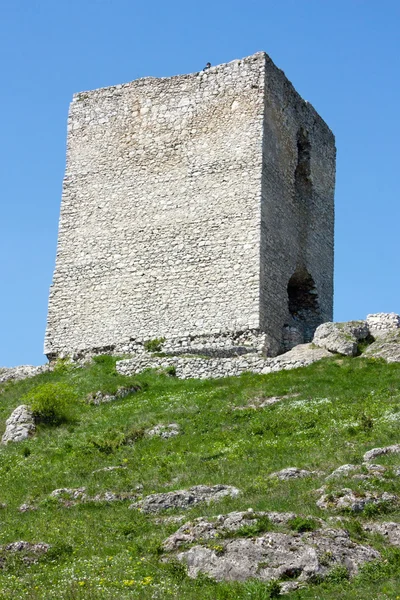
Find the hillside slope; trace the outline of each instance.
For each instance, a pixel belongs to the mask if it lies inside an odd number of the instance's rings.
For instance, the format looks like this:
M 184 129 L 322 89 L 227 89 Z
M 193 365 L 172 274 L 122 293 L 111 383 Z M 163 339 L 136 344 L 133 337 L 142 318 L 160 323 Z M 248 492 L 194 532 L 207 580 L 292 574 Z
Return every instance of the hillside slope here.
M 41 424 L 33 439 L 0 447 L 0 519 L 0 598 L 43 599 L 180 598 L 191 599 L 264 599 L 277 596 L 279 585 L 254 578 L 240 582 L 219 581 L 202 573 L 195 579 L 188 577 L 184 559 L 177 561 L 175 549 L 167 550 L 164 541 L 188 521 L 241 511 L 288 512 L 297 514 L 279 524 L 266 515 L 232 533 L 218 534 L 218 538 L 183 542 L 178 551 L 184 554 L 200 543 L 216 560 L 227 552 L 227 540 L 254 540 L 267 532 L 292 535 L 296 543 L 321 527 L 346 530 L 355 544 L 371 548 L 371 557 L 353 577 L 326 552 L 326 574 L 308 579 L 306 585 L 288 593 L 285 598 L 393 599 L 400 596 L 400 548 L 388 542 L 390 537 L 371 531 L 371 522 L 400 522 L 400 505 L 392 495 L 400 495 L 400 454 L 390 453 L 363 464 L 363 455 L 371 449 L 399 443 L 400 401 L 400 365 L 361 357 L 324 359 L 306 368 L 263 375 L 250 374 L 214 381 L 184 380 L 151 371 L 131 378 L 117 374 L 113 357 L 98 357 L 89 365 L 77 369 L 61 363 L 55 371 L 0 386 L 0 412 L 1 434 L 11 412 L 38 386 L 49 382 L 73 391 L 70 408 L 57 425 Z M 189 489 L 197 485 L 238 487 L 239 494 L 159 512 L 145 512 L 147 495 Z M 335 509 L 336 492 L 350 487 L 358 501 L 388 493 L 381 502 L 370 502 L 361 510 Z M 312 472 L 308 477 L 281 479 L 269 475 L 290 466 Z M 111 402 L 101 403 L 104 394 L 112 394 L 122 386 L 138 390 Z M 351 472 L 326 480 L 327 476 L 343 464 L 355 465 Z M 11 542 L 49 543 L 46 547 L 10 547 Z M 284 574 L 284 583 L 299 579 L 297 570 Z M 328 509 L 317 507 L 317 500 L 325 493 Z M 368 467 L 376 462 L 386 469 Z M 269 566 L 259 563 L 257 573 Z M 169 427 L 152 431 L 157 424 Z M 156 435 L 172 431 L 171 437 Z M 381 558 L 374 558 L 373 548 Z

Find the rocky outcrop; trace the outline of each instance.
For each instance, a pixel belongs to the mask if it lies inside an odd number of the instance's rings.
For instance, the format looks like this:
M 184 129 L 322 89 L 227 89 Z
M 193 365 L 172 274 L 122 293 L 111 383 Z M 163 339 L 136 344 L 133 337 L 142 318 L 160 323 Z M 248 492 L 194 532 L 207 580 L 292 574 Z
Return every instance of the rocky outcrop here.
M 273 473 L 268 476 L 271 478 L 275 478 L 284 481 L 298 478 L 302 478 L 311 476 L 316 475 L 320 475 L 321 473 L 317 471 L 311 471 L 294 467 L 289 467 Z
M 351 477 L 354 479 L 365 479 L 382 478 L 383 474 L 386 470 L 386 468 L 380 465 L 373 464 L 366 462 L 361 465 L 346 464 L 339 467 L 326 477 L 326 480 L 336 479 L 340 477 Z
M 14 555 L 20 555 L 23 563 L 24 563 L 28 566 L 33 563 L 37 562 L 42 555 L 48 552 L 50 545 L 43 542 L 34 543 L 23 541 L 17 541 L 1 546 L 0 547 L 0 568 L 4 567 L 8 560 Z
M 393 313 L 377 313 L 375 314 L 369 314 L 367 317 L 366 322 L 369 329 L 371 335 L 376 339 L 389 333 L 400 329 L 400 315 Z
M 363 459 L 366 463 L 378 457 L 383 456 L 389 454 L 400 454 L 400 444 L 395 444 L 390 446 L 374 448 L 368 451 L 364 455 Z
M 186 490 L 181 490 L 163 493 L 152 494 L 131 505 L 130 508 L 135 509 L 139 509 L 146 513 L 155 513 L 172 508 L 187 509 L 199 503 L 204 502 L 208 503 L 220 500 L 226 496 L 235 497 L 239 494 L 239 490 L 233 486 L 223 485 L 208 486 L 204 485 L 199 485 Z
M 267 582 L 272 580 L 289 579 L 291 586 L 281 583 L 281 592 L 288 591 L 316 577 L 324 579 L 334 567 L 343 566 L 348 570 L 349 576 L 355 575 L 362 564 L 380 557 L 379 553 L 371 547 L 352 542 L 347 532 L 341 529 L 332 529 L 327 526 L 306 533 L 270 531 L 249 538 L 247 528 L 245 537 L 240 537 L 241 528 L 251 526 L 262 516 L 268 516 L 272 523 L 274 514 L 279 517 L 280 513 L 255 513 L 247 511 L 240 513 L 231 513 L 213 519 L 201 518 L 184 525 L 164 542 L 164 549 L 168 552 L 176 551 L 181 545 L 189 543 L 198 543 L 189 549 L 174 554 L 175 558 L 187 565 L 188 575 L 195 578 L 201 572 L 218 581 L 244 581 L 248 579 L 256 579 Z M 296 515 L 283 513 L 282 518 L 275 520 L 276 524 L 285 524 Z
M 385 537 L 391 545 L 400 547 L 400 523 L 392 522 L 370 522 L 363 526 L 364 530 L 371 533 L 377 533 Z
M 353 356 L 357 354 L 358 342 L 367 338 L 369 334 L 369 330 L 365 321 L 353 321 L 344 323 L 334 323 L 330 322 L 322 324 L 317 328 L 312 342 L 317 346 L 325 349 L 331 352 L 337 353 L 348 356 Z
M 110 394 L 99 391 L 88 395 L 87 402 L 90 404 L 98 405 L 111 402 L 122 399 L 126 397 L 131 394 L 135 393 L 141 388 L 137 386 L 124 387 L 120 387 L 115 394 Z
M 26 405 L 20 405 L 15 409 L 11 415 L 6 421 L 6 430 L 2 437 L 1 443 L 6 444 L 10 442 L 19 442 L 25 440 L 34 435 L 36 429 L 33 415 L 31 409 Z
M 370 345 L 366 348 L 363 354 L 363 357 L 370 358 L 380 358 L 389 363 L 400 362 L 400 330 L 395 330 L 397 331 L 380 332 L 379 337 Z
M 38 366 L 25 365 L 9 368 L 0 368 L 0 384 L 9 381 L 17 381 L 37 375 L 47 371 L 51 368 L 47 363 L 46 365 Z
M 260 519 L 267 520 L 270 524 L 277 525 L 287 524 L 292 519 L 296 517 L 296 513 L 264 512 L 256 512 L 249 508 L 247 511 L 233 512 L 213 518 L 201 517 L 195 519 L 182 525 L 177 531 L 165 540 L 163 546 L 166 551 L 171 551 L 176 550 L 184 544 L 192 543 L 199 540 L 204 541 L 223 537 L 230 533 L 234 533 L 245 527 L 253 527 L 259 523 Z
M 146 432 L 147 437 L 160 437 L 163 439 L 168 439 L 177 436 L 180 432 L 180 428 L 178 424 L 174 423 L 171 423 L 167 425 L 159 424 L 155 426 Z
M 70 507 L 80 503 L 87 502 L 106 503 L 122 501 L 131 501 L 138 496 L 136 492 L 117 492 L 107 491 L 91 496 L 87 495 L 85 486 L 78 488 L 59 488 L 50 493 L 50 497 L 58 500 L 64 507 Z
M 339 491 L 323 494 L 316 503 L 319 508 L 326 510 L 339 510 L 337 511 L 349 510 L 355 513 L 358 513 L 363 511 L 367 505 L 372 504 L 379 505 L 386 504 L 395 505 L 398 501 L 398 496 L 386 492 L 382 493 L 374 492 L 356 492 L 348 488 L 344 488 Z

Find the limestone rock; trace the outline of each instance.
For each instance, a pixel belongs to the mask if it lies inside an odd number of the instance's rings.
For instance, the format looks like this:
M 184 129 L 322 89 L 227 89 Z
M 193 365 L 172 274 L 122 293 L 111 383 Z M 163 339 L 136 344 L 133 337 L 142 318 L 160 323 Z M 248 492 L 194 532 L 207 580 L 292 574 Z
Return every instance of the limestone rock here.
M 398 546 L 400 547 L 400 523 L 392 522 L 371 522 L 364 525 L 364 530 L 373 533 L 378 533 L 386 537 L 391 545 Z
M 326 480 L 332 479 L 344 476 L 348 476 L 351 473 L 358 470 L 359 469 L 358 465 L 348 464 L 344 464 L 336 469 L 329 475 L 326 478 Z
M 27 503 L 23 503 L 18 509 L 19 512 L 23 513 L 31 511 L 36 511 L 38 508 L 35 506 L 31 504 Z
M 370 345 L 364 351 L 362 356 L 366 358 L 381 358 L 385 360 L 389 363 L 400 362 L 400 331 L 399 329 L 395 331 L 381 332 L 378 338 Z
M 366 321 L 371 335 L 376 339 L 382 336 L 384 336 L 389 332 L 398 330 L 400 327 L 400 315 L 393 313 L 378 313 L 374 314 L 368 314 Z
M 278 479 L 283 481 L 292 479 L 308 477 L 314 475 L 321 474 L 317 471 L 310 471 L 302 469 L 295 467 L 288 467 L 277 472 L 270 474 L 269 477 Z
M 354 479 L 366 479 L 381 478 L 383 474 L 386 470 L 384 466 L 369 463 L 367 462 L 362 465 L 358 465 L 346 464 L 339 467 L 328 476 L 326 480 L 334 479 L 340 477 L 346 477 L 350 476 Z M 363 467 L 368 473 L 360 473 Z
M 52 491 L 49 497 L 58 499 L 60 503 L 66 507 L 70 507 L 82 502 L 105 502 L 127 501 L 127 500 L 131 501 L 137 498 L 137 492 L 116 492 L 108 491 L 102 492 L 94 496 L 90 496 L 86 493 L 86 489 L 84 486 L 79 488 L 62 488 Z
M 202 517 L 197 518 L 190 522 L 186 522 L 173 534 L 165 540 L 163 546 L 165 550 L 170 551 L 175 550 L 184 544 L 191 543 L 201 540 L 203 541 L 226 536 L 229 532 L 233 533 L 245 526 L 251 526 L 257 524 L 260 518 L 267 517 L 271 523 L 279 525 L 285 524 L 290 520 L 296 517 L 295 513 L 261 512 L 254 512 L 251 508 L 246 511 L 228 513 L 227 515 L 220 515 L 213 519 Z
M 17 442 L 22 441 L 34 435 L 36 429 L 32 412 L 27 405 L 20 405 L 15 409 L 11 415 L 6 421 L 6 430 L 2 437 L 2 444 L 6 444 L 9 442 Z
M 87 498 L 86 489 L 84 486 L 79 488 L 61 488 L 53 490 L 50 494 L 50 498 L 56 498 L 62 500 L 84 500 Z
M 38 561 L 41 555 L 47 553 L 50 548 L 49 544 L 42 542 L 34 543 L 23 541 L 17 541 L 1 546 L 0 547 L 0 569 L 5 565 L 9 557 L 16 554 L 21 554 L 23 562 L 28 566 Z
M 166 425 L 159 424 L 155 426 L 151 429 L 146 432 L 146 435 L 150 437 L 160 437 L 164 439 L 168 439 L 175 436 L 179 435 L 180 429 L 179 425 L 175 423 L 170 424 Z
M 227 496 L 235 497 L 239 494 L 239 490 L 233 486 L 223 485 L 208 486 L 204 485 L 199 485 L 193 487 L 188 490 L 181 490 L 163 493 L 152 494 L 137 502 L 131 505 L 130 508 L 138 508 L 147 513 L 155 513 L 172 508 L 186 509 L 190 508 L 200 502 L 210 502 L 217 501 Z
M 333 322 L 324 323 L 317 328 L 313 339 L 313 343 L 318 346 L 326 349 L 331 352 L 337 353 L 348 356 L 354 356 L 357 352 L 357 343 L 362 340 L 368 337 L 369 331 L 367 324 L 363 321 L 353 321 L 344 323 L 331 323 Z
M 115 394 L 110 394 L 104 393 L 100 391 L 88 395 L 87 402 L 90 404 L 98 405 L 111 402 L 122 399 L 131 394 L 135 393 L 139 390 L 139 386 L 126 387 L 120 387 Z
M 381 494 L 376 492 L 369 492 L 357 493 L 348 488 L 344 488 L 338 492 L 335 492 L 327 494 L 323 494 L 316 503 L 319 508 L 326 510 L 350 510 L 355 513 L 363 511 L 367 504 L 377 504 L 388 503 L 393 504 L 398 502 L 398 496 L 385 492 Z
M 364 455 L 363 459 L 366 463 L 380 456 L 391 454 L 400 454 L 400 444 L 395 444 L 388 446 L 379 448 L 374 448 L 368 451 Z
M 128 468 L 124 465 L 119 465 L 115 466 L 107 466 L 102 468 L 96 469 L 92 471 L 92 474 L 104 472 L 108 472 L 118 470 L 125 470 Z
M 330 357 L 331 355 L 329 351 L 323 348 L 317 347 L 317 348 L 312 344 L 301 344 L 289 351 L 272 359 L 269 359 L 269 365 L 272 372 L 283 370 L 288 370 L 307 366 L 323 358 Z
M 302 534 L 269 532 L 260 537 L 248 539 L 219 540 L 216 548 L 197 545 L 176 555 L 177 559 L 187 565 L 189 576 L 195 578 L 201 572 L 218 581 L 244 581 L 251 578 L 267 581 L 285 578 L 298 583 L 310 581 L 317 576 L 323 578 L 336 566 L 345 566 L 351 577 L 357 573 L 359 567 L 366 562 L 380 558 L 380 554 L 372 548 L 352 542 L 345 530 L 328 528 Z
M 47 371 L 51 368 L 47 363 L 46 365 L 38 366 L 25 365 L 9 368 L 0 368 L 0 383 L 4 383 L 8 381 L 17 381 L 34 376 Z

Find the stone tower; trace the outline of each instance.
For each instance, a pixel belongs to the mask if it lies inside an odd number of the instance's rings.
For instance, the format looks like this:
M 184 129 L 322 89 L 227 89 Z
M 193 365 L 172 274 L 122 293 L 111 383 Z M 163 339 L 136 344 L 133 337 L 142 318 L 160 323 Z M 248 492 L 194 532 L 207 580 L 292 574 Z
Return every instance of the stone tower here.
M 50 293 L 45 351 L 49 357 L 103 350 L 123 352 L 140 350 L 147 339 L 163 337 L 168 348 L 253 346 L 271 356 L 302 341 L 308 341 L 317 325 L 332 319 L 335 146 L 333 133 L 310 104 L 302 100 L 289 81 L 264 52 L 201 72 L 167 78 L 144 78 L 125 84 L 74 95 L 68 118 L 67 166 L 63 187 L 56 266 Z

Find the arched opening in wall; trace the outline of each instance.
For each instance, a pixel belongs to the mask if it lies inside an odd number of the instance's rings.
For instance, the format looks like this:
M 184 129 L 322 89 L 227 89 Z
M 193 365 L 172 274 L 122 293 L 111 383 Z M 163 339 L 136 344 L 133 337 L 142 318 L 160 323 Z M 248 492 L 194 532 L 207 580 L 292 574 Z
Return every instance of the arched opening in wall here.
M 306 269 L 299 269 L 293 274 L 288 283 L 287 289 L 288 299 L 288 309 L 290 317 L 289 321 L 284 327 L 284 346 L 286 350 L 291 348 L 300 343 L 307 343 L 312 341 L 315 330 L 322 321 L 319 305 L 318 296 L 314 280 L 310 274 Z

